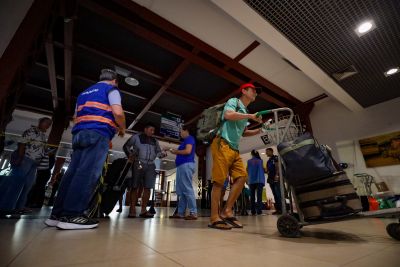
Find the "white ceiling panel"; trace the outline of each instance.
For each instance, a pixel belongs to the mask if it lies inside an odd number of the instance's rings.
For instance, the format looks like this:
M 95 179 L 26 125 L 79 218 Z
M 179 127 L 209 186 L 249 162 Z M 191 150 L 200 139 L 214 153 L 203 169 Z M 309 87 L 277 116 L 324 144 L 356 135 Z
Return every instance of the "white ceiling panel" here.
M 209 1 L 189 0 L 156 0 L 152 1 L 140 0 L 133 1 L 142 5 L 181 28 L 229 56 L 234 58 L 255 40 L 255 36 L 236 21 L 232 19 L 224 12 L 217 8 Z
M 282 59 L 279 54 L 278 54 L 271 48 L 264 44 L 261 44 L 248 55 L 240 61 L 241 64 L 251 69 L 260 75 L 267 79 L 274 76 L 277 73 L 291 66 Z
M 290 66 L 289 67 L 271 77 L 268 78 L 269 80 L 279 86 L 283 89 L 303 102 L 322 94 L 325 92 L 322 88 L 302 72 Z

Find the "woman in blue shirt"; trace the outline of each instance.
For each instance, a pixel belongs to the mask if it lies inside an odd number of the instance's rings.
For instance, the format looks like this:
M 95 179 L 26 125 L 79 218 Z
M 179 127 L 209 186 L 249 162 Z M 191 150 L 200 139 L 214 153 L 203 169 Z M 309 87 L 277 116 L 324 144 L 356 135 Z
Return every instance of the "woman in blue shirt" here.
M 253 149 L 251 152 L 252 157 L 247 163 L 247 169 L 249 178 L 248 182 L 250 189 L 251 207 L 251 211 L 252 215 L 262 214 L 262 196 L 263 188 L 265 184 L 265 178 L 264 174 L 263 161 L 260 157 L 259 153 Z M 257 192 L 257 206 L 256 203 L 256 190 Z
M 177 216 L 183 218 L 183 217 L 187 220 L 197 220 L 197 213 L 196 200 L 192 182 L 193 175 L 195 171 L 195 141 L 194 137 L 189 134 L 189 130 L 185 127 L 182 127 L 180 134 L 183 140 L 177 150 L 171 148 L 170 152 L 177 155 L 175 162 L 177 167 L 176 178 L 176 192 L 179 198 L 178 205 L 178 212 Z M 189 215 L 185 216 L 186 207 L 189 209 Z

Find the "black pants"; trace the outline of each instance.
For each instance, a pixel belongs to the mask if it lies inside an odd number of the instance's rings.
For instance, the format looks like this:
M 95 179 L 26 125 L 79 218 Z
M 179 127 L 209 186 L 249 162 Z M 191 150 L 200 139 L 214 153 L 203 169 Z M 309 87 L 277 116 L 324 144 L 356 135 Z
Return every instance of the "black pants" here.
M 271 182 L 273 183 L 269 183 L 270 187 L 274 197 L 275 203 L 275 210 L 279 212 L 283 211 L 282 210 L 282 200 L 281 196 L 280 183 L 278 182 Z
M 28 206 L 31 207 L 38 208 L 42 207 L 45 196 L 45 188 L 47 183 L 50 178 L 50 173 L 51 175 L 50 169 L 47 169 L 43 170 L 37 170 L 37 174 L 36 181 L 29 194 Z
M 262 212 L 262 195 L 264 184 L 260 183 L 255 183 L 257 184 L 250 184 L 250 190 L 251 208 L 251 212 L 253 215 L 257 213 L 257 214 L 261 214 Z M 257 196 L 257 204 L 256 201 L 256 194 Z

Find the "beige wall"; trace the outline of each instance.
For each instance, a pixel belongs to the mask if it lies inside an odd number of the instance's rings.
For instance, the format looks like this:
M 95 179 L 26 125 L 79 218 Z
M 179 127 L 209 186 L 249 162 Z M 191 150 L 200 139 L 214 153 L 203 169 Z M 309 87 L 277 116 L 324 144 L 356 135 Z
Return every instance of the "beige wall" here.
M 362 138 L 388 133 L 400 130 L 400 98 L 373 106 L 358 112 L 354 112 L 350 111 L 341 104 L 332 99 L 326 99 L 317 103 L 310 116 L 313 128 L 314 134 L 320 143 L 327 144 L 333 148 L 335 157 L 344 162 L 350 163 L 351 165 L 347 172 L 350 177 L 355 173 L 363 172 L 371 174 L 378 180 L 382 180 L 388 183 L 392 190 L 399 194 L 400 192 L 400 165 L 372 168 L 367 168 L 359 147 L 358 140 Z

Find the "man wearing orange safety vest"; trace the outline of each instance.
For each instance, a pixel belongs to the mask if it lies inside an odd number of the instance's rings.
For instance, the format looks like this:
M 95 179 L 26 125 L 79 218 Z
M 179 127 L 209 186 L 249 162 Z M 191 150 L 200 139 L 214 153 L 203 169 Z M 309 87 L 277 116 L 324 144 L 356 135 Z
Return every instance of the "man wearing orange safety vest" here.
M 74 120 L 75 124 L 72 130 L 73 138 L 72 142 L 73 150 L 69 167 L 62 180 L 54 206 L 50 217 L 45 222 L 46 225 L 56 227 L 62 229 L 90 229 L 98 226 L 98 221 L 92 219 L 86 216 L 85 211 L 88 207 L 90 199 L 101 175 L 102 170 L 109 148 L 109 143 L 116 133 L 120 136 L 124 136 L 126 126 L 124 112 L 121 105 L 121 98 L 118 88 L 117 74 L 114 70 L 102 69 L 100 76 L 100 81 L 85 90 L 78 96 Z

